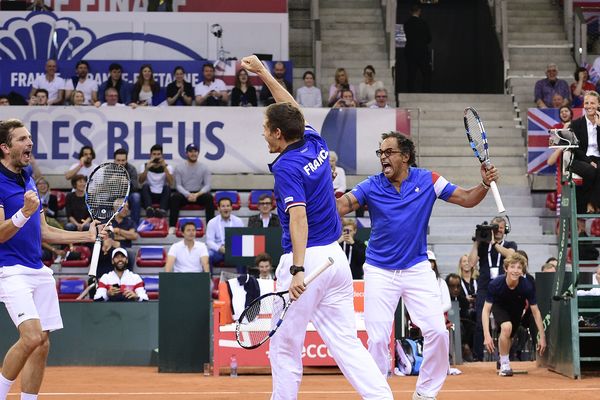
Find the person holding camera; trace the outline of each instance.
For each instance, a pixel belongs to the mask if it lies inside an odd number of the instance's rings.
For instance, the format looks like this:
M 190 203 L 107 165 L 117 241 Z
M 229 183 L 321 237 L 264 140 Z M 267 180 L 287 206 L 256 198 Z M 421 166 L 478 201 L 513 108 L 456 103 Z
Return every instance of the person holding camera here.
M 488 286 L 491 280 L 495 279 L 499 275 L 504 274 L 503 264 L 505 259 L 512 255 L 517 249 L 517 245 L 515 242 L 506 240 L 506 235 L 511 231 L 505 218 L 501 216 L 497 216 L 492 219 L 490 225 L 485 222 L 477 227 L 472 248 L 468 258 L 469 264 L 474 265 L 479 262 L 479 276 L 477 280 L 476 313 L 476 326 L 472 351 L 474 361 L 483 361 L 483 335 L 484 331 L 482 323 L 482 313 L 486 297 L 488 293 Z
M 356 92 L 354 86 L 350 84 L 346 70 L 343 68 L 338 68 L 335 73 L 335 83 L 331 85 L 329 89 L 329 93 L 328 106 L 332 107 L 336 104 L 338 100 L 342 98 L 342 90 L 351 90 L 354 98 Z
M 354 239 L 357 232 L 357 226 L 354 220 L 344 218 L 342 221 L 343 226 L 342 235 L 338 240 L 339 243 L 345 253 L 349 263 L 352 274 L 352 278 L 355 280 L 359 279 L 363 279 L 364 272 L 363 269 L 363 265 L 365 261 L 366 245 L 360 241 Z
M 341 97 L 333 106 L 333 108 L 354 108 L 358 107 L 358 103 L 356 102 L 354 98 L 353 93 L 350 89 L 343 89 L 341 92 Z
M 163 150 L 162 145 L 156 144 L 150 148 L 150 160 L 142 166 L 142 171 L 139 175 L 139 181 L 142 186 L 141 190 L 143 207 L 146 209 L 146 217 L 152 217 L 156 216 L 162 218 L 166 216 L 166 211 L 168 208 L 171 191 L 170 187 L 174 184 L 173 168 L 167 164 L 163 157 Z M 159 209 L 155 210 L 152 205 L 159 202 Z
M 375 94 L 378 89 L 384 89 L 383 81 L 375 80 L 375 70 L 372 65 L 368 65 L 364 68 L 363 73 L 364 81 L 360 83 L 359 88 L 358 98 L 360 105 L 366 107 L 370 107 L 376 103 L 375 98 Z

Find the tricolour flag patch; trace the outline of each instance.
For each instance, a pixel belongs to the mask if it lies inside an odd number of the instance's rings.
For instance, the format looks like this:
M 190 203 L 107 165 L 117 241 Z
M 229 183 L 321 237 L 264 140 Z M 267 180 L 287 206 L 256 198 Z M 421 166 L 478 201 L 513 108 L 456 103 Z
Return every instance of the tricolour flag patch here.
M 232 235 L 232 244 L 231 255 L 235 257 L 253 257 L 265 251 L 265 235 Z

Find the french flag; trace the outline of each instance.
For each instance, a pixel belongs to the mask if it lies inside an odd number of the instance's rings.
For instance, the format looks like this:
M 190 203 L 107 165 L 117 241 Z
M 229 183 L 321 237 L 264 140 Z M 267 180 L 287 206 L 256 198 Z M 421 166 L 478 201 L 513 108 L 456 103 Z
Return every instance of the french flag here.
M 265 251 L 265 235 L 232 235 L 232 244 L 231 255 L 235 257 L 253 257 Z

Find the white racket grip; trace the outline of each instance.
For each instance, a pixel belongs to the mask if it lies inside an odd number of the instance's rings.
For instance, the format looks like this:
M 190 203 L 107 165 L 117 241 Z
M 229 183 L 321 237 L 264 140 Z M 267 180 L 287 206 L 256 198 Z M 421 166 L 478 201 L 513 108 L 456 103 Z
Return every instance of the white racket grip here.
M 101 247 L 101 238 L 97 237 L 94 245 L 88 275 L 91 276 L 96 277 L 98 261 L 100 253 Z
M 497 186 L 495 181 L 491 181 L 490 184 L 491 190 L 498 209 L 498 213 L 504 213 L 505 209 Z
M 327 261 L 321 266 L 319 267 L 315 270 L 309 275 L 305 278 L 305 286 L 307 285 L 320 275 L 323 272 L 332 265 L 334 264 L 334 262 L 333 258 L 329 257 Z

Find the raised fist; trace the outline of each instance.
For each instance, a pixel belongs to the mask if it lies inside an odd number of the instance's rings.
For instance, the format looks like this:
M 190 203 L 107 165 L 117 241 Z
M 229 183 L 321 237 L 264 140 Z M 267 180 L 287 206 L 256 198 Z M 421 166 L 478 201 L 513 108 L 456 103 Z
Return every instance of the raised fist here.
M 24 195 L 24 204 L 22 208 L 22 212 L 24 216 L 28 218 L 35 212 L 39 209 L 40 202 L 37 194 L 35 191 L 29 190 Z
M 253 55 L 251 56 L 247 56 L 243 58 L 241 63 L 242 67 L 243 68 L 250 72 L 256 73 L 260 70 L 264 68 L 264 66 L 257 56 Z

